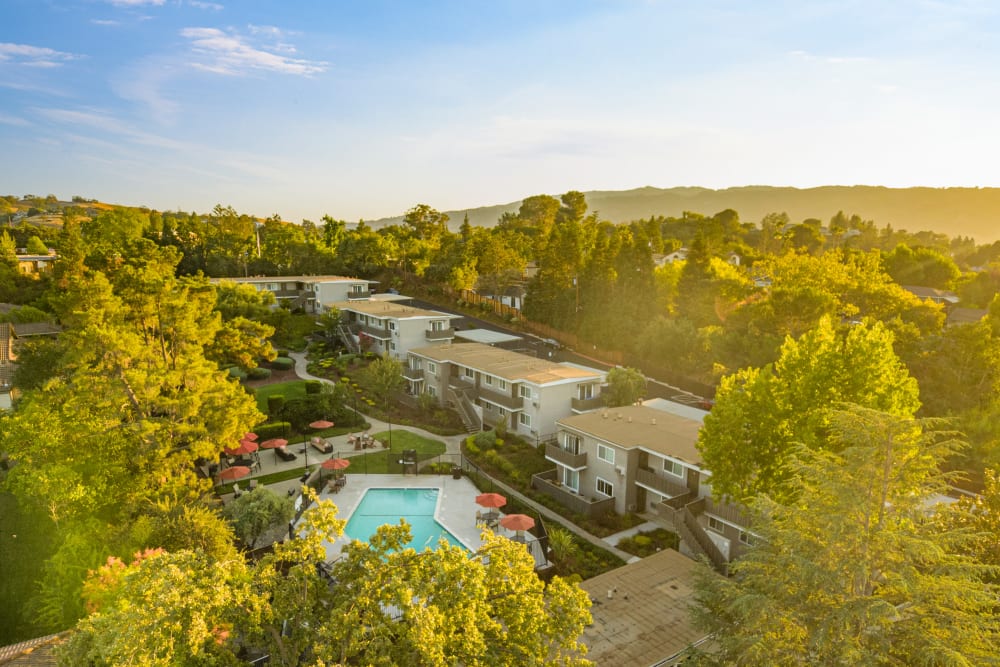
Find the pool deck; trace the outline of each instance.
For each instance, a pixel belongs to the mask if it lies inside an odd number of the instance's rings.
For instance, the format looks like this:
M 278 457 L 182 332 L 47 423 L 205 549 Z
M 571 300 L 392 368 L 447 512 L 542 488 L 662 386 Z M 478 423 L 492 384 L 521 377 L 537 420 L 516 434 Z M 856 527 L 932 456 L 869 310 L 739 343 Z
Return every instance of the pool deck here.
M 439 490 L 438 503 L 434 518 L 472 552 L 478 550 L 482 544 L 481 529 L 476 523 L 476 511 L 483 509 L 476 504 L 475 499 L 480 492 L 468 478 L 453 479 L 451 475 L 411 475 L 366 475 L 349 475 L 347 484 L 337 494 L 323 490 L 320 498 L 332 500 L 338 509 L 337 517 L 347 521 L 361 501 L 364 494 L 369 488 L 435 488 Z M 327 545 L 328 560 L 336 560 L 343 546 L 349 542 L 350 538 L 342 536 L 333 543 Z M 501 528 L 501 534 L 514 534 Z

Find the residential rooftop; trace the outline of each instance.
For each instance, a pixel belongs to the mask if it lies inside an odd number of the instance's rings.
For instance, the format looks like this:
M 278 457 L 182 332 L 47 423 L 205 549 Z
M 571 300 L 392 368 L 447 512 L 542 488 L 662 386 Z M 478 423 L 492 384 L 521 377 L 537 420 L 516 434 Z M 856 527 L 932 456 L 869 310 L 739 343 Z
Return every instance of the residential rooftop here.
M 353 277 L 330 275 L 300 275 L 298 276 L 264 276 L 230 277 L 213 278 L 209 281 L 215 283 L 222 281 L 227 281 L 239 283 L 282 282 L 362 282 L 376 285 L 378 281 L 364 279 Z
M 557 424 L 591 435 L 608 443 L 627 449 L 639 447 L 648 451 L 677 459 L 701 467 L 701 455 L 696 446 L 701 423 L 693 419 L 645 406 L 640 405 L 608 408 L 571 416 L 557 420 Z
M 413 318 L 428 318 L 426 317 L 457 319 L 462 316 L 442 312 L 414 307 L 391 301 L 373 300 L 360 300 L 322 304 L 326 307 L 334 307 L 342 310 L 355 312 L 380 318 L 404 319 Z
M 513 382 L 524 381 L 542 385 L 591 379 L 598 382 L 604 378 L 602 373 L 594 369 L 585 369 L 581 367 L 558 363 L 479 343 L 470 342 L 439 346 L 411 349 L 411 353 L 442 363 L 446 362 L 473 368 L 494 376 Z

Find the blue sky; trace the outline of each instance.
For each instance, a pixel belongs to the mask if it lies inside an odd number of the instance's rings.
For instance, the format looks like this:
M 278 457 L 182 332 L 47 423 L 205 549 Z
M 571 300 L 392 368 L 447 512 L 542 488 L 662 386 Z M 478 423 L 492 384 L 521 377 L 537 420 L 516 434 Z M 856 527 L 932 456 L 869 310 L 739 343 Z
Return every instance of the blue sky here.
M 501 203 L 540 193 L 633 187 L 864 184 L 896 186 L 1000 186 L 995 156 L 1000 154 L 1000 4 L 990 0 L 887 2 L 692 2 L 553 0 L 477 2 L 117 0 L 0 0 L 0 189 L 4 194 L 77 195 L 161 209 L 208 211 L 218 202 L 255 215 L 317 220 L 324 214 L 349 220 L 395 215 L 420 202 L 445 210 Z

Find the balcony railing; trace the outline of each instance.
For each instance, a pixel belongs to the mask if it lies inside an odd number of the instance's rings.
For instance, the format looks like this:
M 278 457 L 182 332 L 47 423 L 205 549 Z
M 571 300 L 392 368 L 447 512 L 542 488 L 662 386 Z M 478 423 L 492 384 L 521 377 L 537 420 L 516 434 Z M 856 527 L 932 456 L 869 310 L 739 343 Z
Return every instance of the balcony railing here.
M 371 294 L 370 290 L 366 290 L 362 291 L 354 291 L 350 292 L 347 296 L 348 300 L 365 300 L 370 298 Z
M 479 398 L 480 397 L 498 405 L 500 405 L 510 410 L 519 410 L 523 408 L 524 400 L 522 397 L 514 396 L 489 389 L 486 385 L 481 384 L 478 389 Z
M 572 512 L 589 516 L 595 516 L 614 510 L 614 497 L 594 499 L 579 495 L 567 487 L 557 483 L 557 471 L 553 469 L 532 476 L 532 487 L 555 500 L 566 507 Z
M 583 412 L 598 409 L 604 406 L 603 397 L 597 396 L 590 398 L 571 398 L 571 406 L 572 410 Z
M 665 476 L 659 476 L 655 472 L 641 468 L 637 468 L 635 479 L 636 483 L 665 496 L 677 496 L 688 492 L 688 487 L 680 480 L 673 480 Z
M 566 450 L 555 444 L 546 444 L 545 457 L 550 460 L 573 469 L 581 469 L 587 467 L 587 452 L 576 454 Z
M 454 338 L 455 334 L 453 328 L 446 328 L 448 329 L 432 330 L 425 330 L 425 338 L 430 341 L 435 341 Z
M 404 377 L 408 380 L 416 381 L 424 379 L 424 373 L 423 369 L 416 369 L 404 366 L 402 373 Z

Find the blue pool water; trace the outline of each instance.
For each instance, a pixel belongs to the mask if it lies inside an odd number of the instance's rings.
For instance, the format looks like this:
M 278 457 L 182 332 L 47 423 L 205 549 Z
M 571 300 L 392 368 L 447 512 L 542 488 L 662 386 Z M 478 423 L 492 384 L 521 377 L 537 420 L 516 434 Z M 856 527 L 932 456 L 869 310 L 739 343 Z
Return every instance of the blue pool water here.
M 386 524 L 398 524 L 400 518 L 405 519 L 411 528 L 412 540 L 406 545 L 418 551 L 437 548 L 439 540 L 443 538 L 447 543 L 465 548 L 463 544 L 435 520 L 434 515 L 438 497 L 438 489 L 426 488 L 414 489 L 368 489 L 346 525 L 345 536 L 366 542 L 379 526 Z

